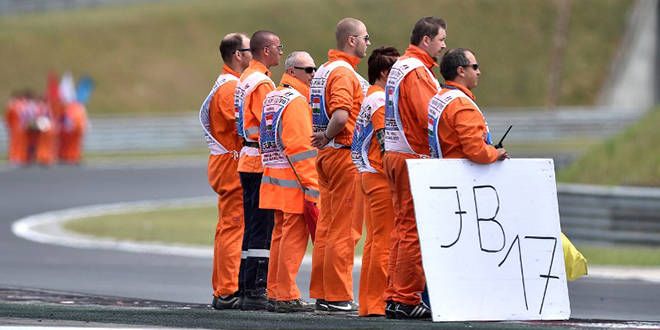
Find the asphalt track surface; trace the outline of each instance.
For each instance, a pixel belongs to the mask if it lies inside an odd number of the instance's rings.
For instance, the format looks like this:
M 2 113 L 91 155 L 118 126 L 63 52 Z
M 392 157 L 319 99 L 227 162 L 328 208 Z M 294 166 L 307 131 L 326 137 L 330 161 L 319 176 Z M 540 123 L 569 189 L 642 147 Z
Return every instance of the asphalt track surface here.
M 214 196 L 206 181 L 205 161 L 201 160 L 187 162 L 140 165 L 120 165 L 14 169 L 0 168 L 0 324 L 9 322 L 9 318 L 28 320 L 56 319 L 73 321 L 182 327 L 231 328 L 384 328 L 403 326 L 402 321 L 345 317 L 322 317 L 311 314 L 284 315 L 269 313 L 237 312 L 221 312 L 210 310 L 207 305 L 210 299 L 210 259 L 71 248 L 41 244 L 21 239 L 12 234 L 11 225 L 16 219 L 42 212 L 95 204 L 205 196 Z M 572 319 L 587 322 L 578 326 L 599 327 L 597 320 L 651 321 L 650 326 L 660 327 L 660 283 L 587 278 L 569 284 Z M 506 323 L 467 323 L 435 324 L 417 321 L 415 327 L 525 328 L 572 327 L 576 324 L 556 322 Z M 309 267 L 303 267 L 299 275 L 299 283 L 304 298 L 308 296 Z M 638 326 L 619 321 L 618 326 Z M 354 273 L 354 285 L 358 283 L 358 274 Z

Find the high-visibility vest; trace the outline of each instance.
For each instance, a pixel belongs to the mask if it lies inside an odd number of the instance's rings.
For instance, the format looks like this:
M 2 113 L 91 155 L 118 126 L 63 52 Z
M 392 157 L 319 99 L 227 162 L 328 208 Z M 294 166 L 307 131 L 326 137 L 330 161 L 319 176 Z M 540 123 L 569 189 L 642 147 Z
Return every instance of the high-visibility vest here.
M 240 136 L 249 142 L 258 142 L 249 138 L 250 134 L 258 133 L 259 127 L 244 127 L 244 107 L 245 101 L 254 90 L 256 87 L 265 82 L 271 84 L 274 88 L 275 86 L 272 80 L 266 75 L 260 72 L 253 72 L 243 80 L 238 82 L 234 98 L 236 123 L 238 135 Z
M 411 154 L 418 154 L 412 150 L 404 132 L 399 110 L 399 99 L 400 85 L 404 78 L 411 72 L 422 66 L 435 83 L 438 90 L 440 90 L 440 86 L 431 71 L 417 58 L 409 57 L 409 58 L 397 60 L 391 69 L 388 77 L 385 90 L 386 94 L 385 113 L 385 150 Z
M 261 193 L 267 193 L 271 195 L 275 191 L 277 196 L 269 196 L 262 201 L 271 204 L 270 198 L 274 199 L 283 211 L 295 213 L 302 212 L 302 203 L 305 195 L 314 200 L 318 199 L 319 192 L 317 187 L 302 187 L 293 166 L 298 162 L 313 161 L 317 154 L 315 149 L 307 150 L 288 156 L 284 152 L 285 147 L 282 140 L 282 118 L 290 103 L 297 98 L 305 98 L 302 94 L 292 88 L 285 87 L 268 93 L 265 99 L 261 118 L 259 143 L 264 171 L 261 182 L 262 186 Z
M 291 101 L 298 97 L 305 97 L 293 88 L 285 88 L 283 89 L 270 92 L 266 97 L 264 104 L 260 126 L 260 138 L 259 143 L 264 167 L 273 168 L 286 168 L 290 167 L 284 151 L 284 147 L 281 140 L 282 127 L 281 126 L 281 117 L 285 109 Z
M 328 78 L 332 72 L 334 70 L 339 67 L 343 67 L 348 69 L 354 73 L 360 84 L 364 95 L 366 96 L 369 84 L 365 79 L 356 72 L 350 64 L 342 60 L 337 60 L 332 62 L 326 63 L 319 67 L 310 83 L 310 103 L 312 111 L 313 132 L 320 132 L 325 131 L 330 120 L 327 110 L 327 105 L 325 92 Z M 332 139 L 327 146 L 338 148 L 343 146 L 335 143 L 334 139 Z
M 352 159 L 359 172 L 364 172 L 377 173 L 377 170 L 373 168 L 368 159 L 368 155 L 374 131 L 371 119 L 375 111 L 385 105 L 385 95 L 384 91 L 376 91 L 366 97 L 363 102 L 360 112 L 356 120 L 356 122 L 351 149 Z
M 476 103 L 461 90 L 453 88 L 447 88 L 438 93 L 430 100 L 428 110 L 428 125 L 430 152 L 432 158 L 442 158 L 442 151 L 438 131 L 438 125 L 444 110 L 451 102 L 458 98 L 463 98 L 468 100 L 477 109 L 484 119 L 487 134 L 483 141 L 487 144 L 492 145 L 492 140 L 487 123 L 483 114 Z
M 226 154 L 230 151 L 212 136 L 210 124 L 210 105 L 214 95 L 219 88 L 228 82 L 233 81 L 238 81 L 238 78 L 230 74 L 220 74 L 216 80 L 213 87 L 200 108 L 199 113 L 199 119 L 204 132 L 204 136 L 211 154 L 216 155 Z M 237 156 L 236 150 L 232 152 Z

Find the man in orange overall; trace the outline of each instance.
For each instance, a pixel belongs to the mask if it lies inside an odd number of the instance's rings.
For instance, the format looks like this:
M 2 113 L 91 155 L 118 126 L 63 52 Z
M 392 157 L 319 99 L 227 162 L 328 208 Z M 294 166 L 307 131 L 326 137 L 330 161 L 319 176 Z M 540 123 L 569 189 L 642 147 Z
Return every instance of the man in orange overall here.
M 259 208 L 259 194 L 263 168 L 258 142 L 263 102 L 267 94 L 276 88 L 271 78 L 269 68 L 278 65 L 283 47 L 278 36 L 270 31 L 257 31 L 251 36 L 250 47 L 253 58 L 248 67 L 242 74 L 236 88 L 235 97 L 235 110 L 238 135 L 244 140 L 243 147 L 240 152 L 238 170 L 243 192 L 243 203 L 245 224 L 242 250 L 246 257 L 244 270 L 239 277 L 244 286 L 243 298 L 241 304 L 241 310 L 256 310 L 265 309 L 268 302 L 266 290 L 271 238 L 274 218 L 273 211 Z
M 416 22 L 411 35 L 410 44 L 403 56 L 399 58 L 390 71 L 385 90 L 386 96 L 384 169 L 389 182 L 394 204 L 395 225 L 393 243 L 391 247 L 388 273 L 390 277 L 385 296 L 387 303 L 385 312 L 388 318 L 431 318 L 430 308 L 421 301 L 421 294 L 425 286 L 425 279 L 421 261 L 421 254 L 416 225 L 412 197 L 410 190 L 406 159 L 417 158 L 428 158 L 429 148 L 427 128 L 428 106 L 429 100 L 439 91 L 439 84 L 431 70 L 436 66 L 436 58 L 445 47 L 446 25 L 444 19 L 433 17 L 425 17 Z
M 356 122 L 353 139 L 352 150 L 353 161 L 359 173 L 356 190 L 363 195 L 365 212 L 366 236 L 362 261 L 359 291 L 359 316 L 383 316 L 385 312 L 385 301 L 383 297 L 387 282 L 387 269 L 392 230 L 394 226 L 394 219 L 391 194 L 388 182 L 382 168 L 382 154 L 384 150 L 384 120 L 385 96 L 384 89 L 390 69 L 400 55 L 395 47 L 381 47 L 374 50 L 368 60 L 368 72 L 370 87 L 364 100 Z
M 208 163 L 208 175 L 209 183 L 218 196 L 218 220 L 215 232 L 212 279 L 213 296 L 212 307 L 216 309 L 239 309 L 243 287 L 239 286 L 239 271 L 242 263 L 241 253 L 244 224 L 243 215 L 243 194 L 237 170 L 238 164 L 238 153 L 243 144 L 236 132 L 234 105 L 234 93 L 240 75 L 247 67 L 252 57 L 249 47 L 250 40 L 247 36 L 239 33 L 232 33 L 225 36 L 220 43 L 219 49 L 224 65 L 211 91 L 200 108 L 200 120 L 210 152 Z
M 466 158 L 476 163 L 487 164 L 508 158 L 506 150 L 502 148 L 497 149 L 493 146 L 490 132 L 483 114 L 475 102 L 475 98 L 471 91 L 478 85 L 480 73 L 479 67 L 473 52 L 466 49 L 458 48 L 449 51 L 444 55 L 440 67 L 441 73 L 446 82 L 446 86 L 430 100 L 428 111 L 430 152 L 432 158 Z
M 60 125 L 60 133 L 59 140 L 60 144 L 59 149 L 59 159 L 61 163 L 72 165 L 76 165 L 80 163 L 81 159 L 82 144 L 87 125 L 87 116 L 85 106 L 81 103 L 76 101 L 72 101 L 65 104 Z
M 34 123 L 34 127 L 37 131 L 37 140 L 35 146 L 35 158 L 38 164 L 44 166 L 51 166 L 55 161 L 55 150 L 57 133 L 53 113 L 49 104 L 47 103 L 45 98 L 40 98 L 35 101 L 37 108 L 37 115 Z
M 316 310 L 320 312 L 339 313 L 351 313 L 356 311 L 356 306 L 353 302 L 352 273 L 355 244 L 354 217 L 353 210 L 357 171 L 352 162 L 350 149 L 356 117 L 359 112 L 368 84 L 355 70 L 370 43 L 366 26 L 359 20 L 352 18 L 344 18 L 337 24 L 336 31 L 337 49 L 331 49 L 328 53 L 328 62 L 324 63 L 315 74 L 311 84 L 311 101 L 314 132 L 311 145 L 320 149 L 317 164 L 319 179 L 321 205 L 312 259 L 312 271 L 310 287 L 310 296 L 317 299 Z
M 285 61 L 285 72 L 277 89 L 267 95 L 264 104 L 260 126 L 260 144 L 264 168 L 260 194 L 260 208 L 275 209 L 275 223 L 272 236 L 268 277 L 268 297 L 274 301 L 274 312 L 293 312 L 310 311 L 312 307 L 303 302 L 295 280 L 304 256 L 310 234 L 303 215 L 305 207 L 313 207 L 319 197 L 317 172 L 315 167 L 317 150 L 311 145 L 312 123 L 309 102 L 309 84 L 316 68 L 313 60 L 308 53 L 299 51 L 290 54 Z
M 25 107 L 27 103 L 27 99 L 23 93 L 17 92 L 12 95 L 6 106 L 5 118 L 6 130 L 8 134 L 8 159 L 10 164 L 14 166 L 23 166 L 27 165 L 28 155 L 28 142 L 27 123 L 24 114 Z

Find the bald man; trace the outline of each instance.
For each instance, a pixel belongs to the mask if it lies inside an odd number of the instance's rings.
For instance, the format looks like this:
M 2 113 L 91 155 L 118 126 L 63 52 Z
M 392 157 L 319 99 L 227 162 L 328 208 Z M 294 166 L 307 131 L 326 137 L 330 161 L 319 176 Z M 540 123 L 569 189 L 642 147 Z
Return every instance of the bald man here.
M 357 171 L 352 162 L 350 148 L 357 115 L 369 85 L 356 71 L 357 66 L 366 53 L 367 47 L 371 44 L 365 23 L 353 18 L 343 18 L 336 26 L 336 48 L 328 51 L 328 61 L 319 68 L 311 82 L 311 99 L 313 126 L 312 145 L 320 150 L 317 159 L 321 205 L 312 260 L 312 275 L 310 287 L 310 296 L 317 299 L 315 309 L 322 313 L 354 313 L 357 309 L 353 301 L 352 273 L 355 243 L 353 227 L 355 186 Z

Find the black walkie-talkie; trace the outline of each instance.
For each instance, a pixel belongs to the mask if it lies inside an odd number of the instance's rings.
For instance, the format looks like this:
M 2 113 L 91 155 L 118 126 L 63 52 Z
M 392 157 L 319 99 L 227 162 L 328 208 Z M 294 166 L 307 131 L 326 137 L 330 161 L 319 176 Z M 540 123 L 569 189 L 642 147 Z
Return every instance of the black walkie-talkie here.
M 500 140 L 495 146 L 496 149 L 502 148 L 503 146 L 503 141 L 511 129 L 512 127 L 512 125 L 510 125 L 506 131 L 505 133 Z

